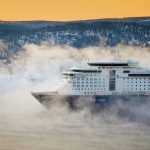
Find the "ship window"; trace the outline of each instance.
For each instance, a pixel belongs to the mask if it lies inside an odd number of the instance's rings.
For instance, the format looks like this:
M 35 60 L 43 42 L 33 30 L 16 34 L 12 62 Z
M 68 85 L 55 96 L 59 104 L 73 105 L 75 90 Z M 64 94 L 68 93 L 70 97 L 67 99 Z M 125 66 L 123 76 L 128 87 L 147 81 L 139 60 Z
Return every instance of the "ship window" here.
M 75 72 L 88 73 L 101 73 L 101 70 L 82 70 L 78 69 L 74 69 L 71 71 Z
M 130 73 L 130 71 L 126 70 L 124 70 L 123 73 Z

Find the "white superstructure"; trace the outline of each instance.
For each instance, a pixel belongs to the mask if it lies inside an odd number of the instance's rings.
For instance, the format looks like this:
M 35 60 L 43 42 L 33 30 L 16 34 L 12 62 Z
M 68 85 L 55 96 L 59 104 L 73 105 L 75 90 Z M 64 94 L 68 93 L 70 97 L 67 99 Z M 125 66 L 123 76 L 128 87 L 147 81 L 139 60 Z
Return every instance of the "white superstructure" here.
M 140 67 L 139 66 L 138 62 L 130 60 L 125 60 L 115 59 L 117 60 L 108 61 L 104 61 L 88 62 L 88 63 L 87 67 L 81 68 L 72 68 L 68 70 L 63 72 L 63 81 L 64 83 L 62 88 L 58 92 L 63 94 L 66 95 L 123 95 L 127 94 L 132 95 L 149 95 L 150 93 L 150 71 Z

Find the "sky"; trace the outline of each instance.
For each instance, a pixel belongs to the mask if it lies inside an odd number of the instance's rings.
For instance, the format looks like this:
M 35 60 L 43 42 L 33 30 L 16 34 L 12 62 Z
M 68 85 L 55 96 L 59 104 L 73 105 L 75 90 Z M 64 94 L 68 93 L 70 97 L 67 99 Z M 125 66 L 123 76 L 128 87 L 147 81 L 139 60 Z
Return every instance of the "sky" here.
M 116 18 L 129 17 L 146 16 L 150 16 L 150 0 L 0 0 L 0 20 L 8 21 L 29 20 L 42 20 L 59 21 L 80 20 L 90 19 L 107 18 Z

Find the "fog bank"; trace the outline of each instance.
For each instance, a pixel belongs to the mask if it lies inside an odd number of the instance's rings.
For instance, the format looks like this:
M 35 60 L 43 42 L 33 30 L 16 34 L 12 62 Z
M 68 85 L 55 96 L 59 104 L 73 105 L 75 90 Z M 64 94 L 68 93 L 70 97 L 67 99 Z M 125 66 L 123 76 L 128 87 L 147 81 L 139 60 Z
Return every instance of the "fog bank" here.
M 54 106 L 48 111 L 31 95 L 31 91 L 47 91 L 55 89 L 58 87 L 61 76 L 61 72 L 64 70 L 74 66 L 85 66 L 88 60 L 112 59 L 112 50 L 116 49 L 120 49 L 120 55 L 124 58 L 132 58 L 139 61 L 141 66 L 149 68 L 150 53 L 150 49 L 118 45 L 117 47 L 112 48 L 96 47 L 92 47 L 81 49 L 77 49 L 66 46 L 62 47 L 49 45 L 46 43 L 42 43 L 41 45 L 27 44 L 22 47 L 22 50 L 10 64 L 2 65 L 0 69 L 0 138 L 0 148 L 6 150 L 10 149 L 14 150 L 27 149 L 37 150 L 44 149 L 59 149 L 63 150 L 84 149 L 97 150 L 101 149 L 108 150 L 121 150 L 119 149 L 128 150 L 149 150 L 150 144 L 150 131 L 149 127 L 150 119 L 150 113 L 149 109 L 150 103 L 141 106 L 140 108 L 135 106 L 133 107 L 129 104 L 119 103 L 119 109 L 114 106 L 110 109 L 101 111 L 98 113 L 92 114 L 88 108 L 82 109 L 84 110 L 70 111 L 66 106 L 58 105 Z M 118 114 L 120 108 L 127 108 L 135 114 L 131 119 L 130 116 L 122 117 Z

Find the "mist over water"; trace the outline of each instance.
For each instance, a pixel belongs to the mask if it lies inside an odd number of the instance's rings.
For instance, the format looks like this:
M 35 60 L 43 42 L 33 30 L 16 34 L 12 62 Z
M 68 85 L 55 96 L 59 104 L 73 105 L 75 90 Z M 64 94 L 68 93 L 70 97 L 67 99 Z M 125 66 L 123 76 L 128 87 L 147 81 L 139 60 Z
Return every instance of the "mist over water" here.
M 91 47 L 78 50 L 74 48 L 66 46 L 62 47 L 56 46 L 51 46 L 46 43 L 42 43 L 40 46 L 31 44 L 24 45 L 22 49 L 23 49 L 9 65 L 2 65 L 0 69 L 0 149 L 5 150 L 24 150 L 28 149 L 35 150 L 39 150 L 43 149 L 47 150 L 51 149 L 60 150 L 72 150 L 76 149 L 83 150 L 141 150 L 150 150 L 150 103 L 142 104 L 140 108 L 129 103 L 124 104 L 121 101 L 118 105 L 119 107 L 114 106 L 108 109 L 103 110 L 98 113 L 92 114 L 88 108 L 75 111 L 68 110 L 67 106 L 57 104 L 57 105 L 52 106 L 50 110 L 46 110 L 30 93 L 33 91 L 46 91 L 58 89 L 61 76 L 61 72 L 66 69 L 76 66 L 85 66 L 88 60 L 108 59 L 112 58 L 112 49 L 101 47 Z M 149 68 L 150 53 L 150 49 L 118 45 L 115 49 L 119 48 L 122 57 L 129 58 L 133 58 L 139 61 L 141 66 Z M 134 115 L 125 117 L 119 114 L 119 108 L 127 109 Z

